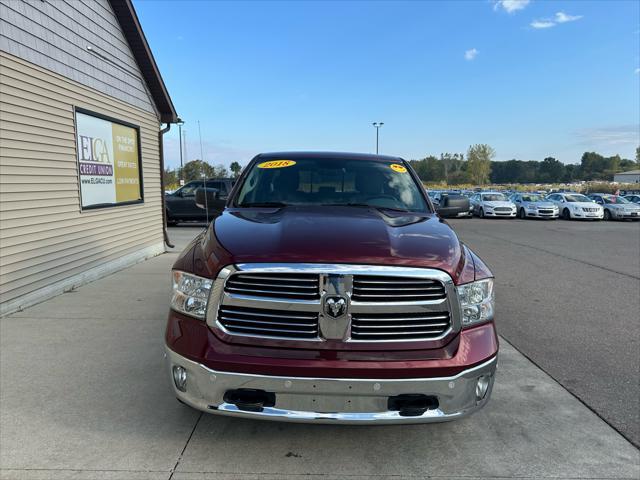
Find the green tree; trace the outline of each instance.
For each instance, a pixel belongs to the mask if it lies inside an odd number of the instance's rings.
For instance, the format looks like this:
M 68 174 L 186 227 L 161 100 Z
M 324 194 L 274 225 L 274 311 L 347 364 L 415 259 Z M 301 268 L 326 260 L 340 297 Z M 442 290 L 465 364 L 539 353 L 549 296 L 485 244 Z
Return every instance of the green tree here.
M 429 156 L 421 160 L 412 160 L 410 163 L 418 175 L 421 180 L 429 182 L 439 182 L 445 179 L 444 172 L 444 164 L 435 157 L 433 156 Z
M 165 185 L 166 184 L 173 184 L 178 182 L 177 170 L 164 169 L 164 173 L 163 177 Z
M 183 178 L 186 182 L 194 180 L 202 179 L 203 175 L 207 178 L 215 177 L 216 169 L 212 166 L 206 162 L 198 159 L 187 162 L 184 166 L 182 172 Z
M 242 166 L 236 161 L 235 161 L 231 163 L 230 168 L 233 174 L 234 178 L 236 178 L 239 176 L 242 169 Z
M 210 178 L 228 178 L 229 176 L 229 171 L 221 164 L 219 164 L 214 167 L 213 168 L 213 173 Z
M 459 171 L 463 168 L 464 160 L 464 154 L 459 154 L 457 153 L 453 154 L 446 152 L 448 153 L 441 153 L 440 157 L 440 161 L 444 170 L 444 180 L 448 182 L 451 174 L 453 174 Z
M 491 169 L 491 164 L 492 160 L 495 156 L 495 150 L 487 144 L 475 144 L 477 145 L 470 146 L 467 153 L 467 172 L 471 181 L 477 185 L 486 184 L 489 180 Z
M 541 162 L 539 169 L 539 173 L 538 177 L 540 181 L 552 183 L 561 181 L 564 176 L 565 170 L 565 166 L 561 162 L 556 159 L 552 157 L 547 157 Z

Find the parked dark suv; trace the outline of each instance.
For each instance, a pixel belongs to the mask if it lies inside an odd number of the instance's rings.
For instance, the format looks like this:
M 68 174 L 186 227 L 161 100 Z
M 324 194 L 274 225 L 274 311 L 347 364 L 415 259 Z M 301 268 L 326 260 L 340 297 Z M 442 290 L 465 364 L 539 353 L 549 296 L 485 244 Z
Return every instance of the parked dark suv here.
M 195 193 L 197 189 L 205 187 L 205 182 L 201 180 L 196 180 L 189 182 L 174 192 L 165 196 L 167 223 L 171 225 L 184 221 L 203 221 L 207 219 L 207 212 L 203 209 L 197 206 L 195 200 Z M 229 194 L 235 181 L 234 179 L 208 179 L 206 182 L 206 188 L 218 190 L 216 197 L 209 206 L 208 218 L 214 217 L 220 214 L 223 210 Z

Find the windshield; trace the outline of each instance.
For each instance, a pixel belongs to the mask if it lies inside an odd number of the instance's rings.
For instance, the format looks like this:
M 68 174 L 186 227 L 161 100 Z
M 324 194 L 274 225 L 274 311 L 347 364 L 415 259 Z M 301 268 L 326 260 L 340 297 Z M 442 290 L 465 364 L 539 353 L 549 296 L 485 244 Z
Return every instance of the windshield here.
M 570 195 L 565 195 L 565 198 L 567 202 L 592 202 L 592 200 L 585 196 L 580 194 L 574 194 Z
M 540 202 L 545 201 L 544 199 L 541 195 L 535 194 L 523 194 L 522 197 L 522 201 L 527 202 Z
M 611 195 L 609 196 L 602 196 L 602 198 L 606 204 L 626 204 L 630 203 L 628 200 L 622 197 L 618 196 Z
M 499 193 L 494 193 L 496 194 L 483 194 L 482 196 L 482 200 L 485 201 L 506 201 L 507 199 L 504 195 Z
M 309 158 L 305 159 L 268 161 L 255 164 L 247 176 L 238 194 L 235 204 L 240 207 L 261 206 L 318 205 L 328 206 L 335 205 L 367 206 L 413 211 L 428 211 L 426 204 L 418 186 L 403 164 L 379 161 Z

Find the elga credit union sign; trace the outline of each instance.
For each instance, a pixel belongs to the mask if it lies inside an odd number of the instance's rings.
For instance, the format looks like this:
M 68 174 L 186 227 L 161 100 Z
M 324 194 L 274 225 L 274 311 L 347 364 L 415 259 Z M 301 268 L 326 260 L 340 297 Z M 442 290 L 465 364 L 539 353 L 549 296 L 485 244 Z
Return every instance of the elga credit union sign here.
M 142 183 L 139 152 L 139 136 L 138 129 L 113 120 L 76 110 L 77 155 L 82 208 L 95 208 L 142 201 Z

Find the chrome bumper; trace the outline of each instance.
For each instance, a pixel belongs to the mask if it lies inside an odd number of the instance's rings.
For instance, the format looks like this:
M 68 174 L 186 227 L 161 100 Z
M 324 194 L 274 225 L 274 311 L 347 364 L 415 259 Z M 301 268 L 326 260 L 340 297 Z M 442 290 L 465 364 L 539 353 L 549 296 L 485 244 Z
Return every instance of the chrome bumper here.
M 441 422 L 461 418 L 483 407 L 489 399 L 494 382 L 497 357 L 452 377 L 409 379 L 353 379 L 268 376 L 214 371 L 201 364 L 189 360 L 166 348 L 166 367 L 171 385 L 177 398 L 191 407 L 206 412 L 248 418 L 310 423 L 371 424 L 389 424 Z M 276 398 L 274 407 L 264 407 L 259 411 L 244 410 L 224 400 L 225 392 L 236 389 L 254 389 L 274 393 Z M 399 411 L 388 410 L 388 398 L 403 394 L 422 394 L 437 397 L 439 406 L 416 416 L 402 416 Z M 186 392 L 176 389 L 172 372 L 173 366 L 181 366 L 187 370 Z M 482 399 L 475 396 L 478 377 L 489 377 L 489 385 Z

